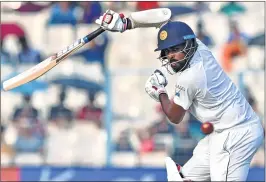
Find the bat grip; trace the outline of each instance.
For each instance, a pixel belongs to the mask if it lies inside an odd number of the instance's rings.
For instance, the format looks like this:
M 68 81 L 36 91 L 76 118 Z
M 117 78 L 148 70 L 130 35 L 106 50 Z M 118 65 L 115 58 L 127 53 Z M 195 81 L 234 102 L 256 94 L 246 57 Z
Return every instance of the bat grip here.
M 83 38 L 84 42 L 87 43 L 91 41 L 92 40 L 105 31 L 104 29 L 100 27 L 101 28 L 99 28 L 86 36 Z

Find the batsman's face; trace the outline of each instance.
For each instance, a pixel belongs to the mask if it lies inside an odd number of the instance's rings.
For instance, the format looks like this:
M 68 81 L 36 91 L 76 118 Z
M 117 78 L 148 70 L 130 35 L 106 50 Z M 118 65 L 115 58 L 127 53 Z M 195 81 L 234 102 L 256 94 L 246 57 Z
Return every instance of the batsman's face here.
M 184 45 L 180 45 L 173 47 L 165 50 L 165 54 L 170 63 L 178 61 L 183 60 L 185 56 L 185 55 L 184 51 L 183 53 Z

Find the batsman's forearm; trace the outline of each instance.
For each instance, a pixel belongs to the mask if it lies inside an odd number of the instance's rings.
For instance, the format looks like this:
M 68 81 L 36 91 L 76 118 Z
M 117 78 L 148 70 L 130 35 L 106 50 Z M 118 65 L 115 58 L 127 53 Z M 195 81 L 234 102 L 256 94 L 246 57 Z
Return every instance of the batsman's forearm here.
M 171 103 L 169 99 L 167 94 L 165 92 L 164 94 L 160 94 L 159 98 L 161 103 L 162 108 L 164 112 L 169 119 L 170 121 L 169 115 L 170 115 L 169 111 L 170 103 Z
M 169 99 L 168 95 L 165 93 L 161 94 L 160 93 L 159 99 L 161 103 L 162 108 L 164 112 L 168 118 L 172 123 L 177 124 L 181 122 L 183 118 L 184 115 L 182 113 L 174 112 L 172 110 L 172 104 L 170 100 Z

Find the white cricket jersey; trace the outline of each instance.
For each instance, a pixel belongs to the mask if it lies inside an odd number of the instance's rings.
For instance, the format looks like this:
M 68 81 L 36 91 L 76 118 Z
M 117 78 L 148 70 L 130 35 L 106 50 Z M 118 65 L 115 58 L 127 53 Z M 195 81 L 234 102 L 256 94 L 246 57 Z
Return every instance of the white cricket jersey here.
M 190 62 L 190 67 L 183 71 L 184 72 L 177 73 L 177 81 L 175 87 L 175 91 L 174 102 L 187 110 L 202 122 L 210 122 L 213 124 L 216 131 L 226 129 L 245 122 L 258 122 L 259 118 L 245 98 L 228 76 L 227 76 L 214 57 L 211 52 L 201 41 L 197 39 L 198 48 Z

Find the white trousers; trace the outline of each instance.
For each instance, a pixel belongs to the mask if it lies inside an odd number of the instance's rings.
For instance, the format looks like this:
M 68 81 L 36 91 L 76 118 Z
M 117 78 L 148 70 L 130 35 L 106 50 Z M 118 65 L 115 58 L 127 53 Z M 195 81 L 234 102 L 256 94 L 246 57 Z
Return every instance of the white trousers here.
M 225 130 L 219 133 L 218 132 L 214 132 L 202 139 L 198 144 L 194 150 L 192 158 L 182 167 L 182 173 L 184 177 L 192 180 L 193 181 L 246 181 L 247 177 L 249 171 L 250 163 L 255 153 L 262 143 L 264 135 L 263 129 L 261 124 L 259 120 L 259 122 L 247 125 L 248 124 L 237 126 L 231 129 Z

